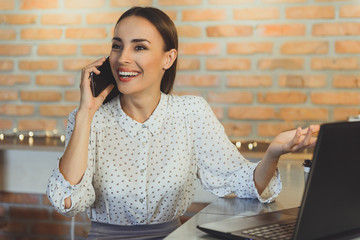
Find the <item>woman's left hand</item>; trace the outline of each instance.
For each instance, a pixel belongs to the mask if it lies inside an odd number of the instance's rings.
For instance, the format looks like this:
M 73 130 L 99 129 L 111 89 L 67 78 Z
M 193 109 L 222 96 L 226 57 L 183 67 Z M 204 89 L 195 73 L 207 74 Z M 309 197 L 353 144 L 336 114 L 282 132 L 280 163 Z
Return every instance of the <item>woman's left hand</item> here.
M 300 127 L 294 130 L 286 131 L 281 133 L 277 136 L 275 138 L 270 145 L 268 149 L 268 154 L 273 157 L 277 158 L 284 154 L 292 152 L 298 152 L 303 150 L 307 148 L 315 146 L 317 138 L 312 135 L 320 130 L 320 125 L 311 125 L 307 128 L 303 129 Z

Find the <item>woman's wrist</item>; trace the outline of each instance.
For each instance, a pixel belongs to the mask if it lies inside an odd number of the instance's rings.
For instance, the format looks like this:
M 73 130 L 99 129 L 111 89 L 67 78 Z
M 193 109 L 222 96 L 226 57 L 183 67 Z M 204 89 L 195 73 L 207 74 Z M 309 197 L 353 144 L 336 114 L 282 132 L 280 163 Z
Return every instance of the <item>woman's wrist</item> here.
M 264 158 L 269 159 L 271 161 L 278 161 L 281 156 L 282 155 L 286 153 L 287 152 L 280 152 L 280 149 L 273 149 L 271 144 L 270 144 L 264 155 Z
M 86 123 L 91 124 L 92 120 L 94 116 L 95 112 L 91 110 L 86 108 L 81 108 L 81 106 L 76 114 L 76 120 L 79 121 L 84 124 Z

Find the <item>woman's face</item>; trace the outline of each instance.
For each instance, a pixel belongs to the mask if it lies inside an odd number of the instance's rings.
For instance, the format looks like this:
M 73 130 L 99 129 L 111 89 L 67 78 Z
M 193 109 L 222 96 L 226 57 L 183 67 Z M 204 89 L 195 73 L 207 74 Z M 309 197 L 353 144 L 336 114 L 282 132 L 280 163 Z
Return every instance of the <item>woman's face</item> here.
M 125 95 L 132 94 L 159 94 L 161 81 L 165 69 L 169 68 L 168 63 L 171 59 L 171 49 L 168 53 L 164 51 L 164 41 L 154 25 L 144 18 L 136 16 L 131 16 L 125 18 L 118 23 L 114 31 L 114 37 L 112 41 L 112 48 L 109 59 L 113 74 L 115 77 L 119 91 Z

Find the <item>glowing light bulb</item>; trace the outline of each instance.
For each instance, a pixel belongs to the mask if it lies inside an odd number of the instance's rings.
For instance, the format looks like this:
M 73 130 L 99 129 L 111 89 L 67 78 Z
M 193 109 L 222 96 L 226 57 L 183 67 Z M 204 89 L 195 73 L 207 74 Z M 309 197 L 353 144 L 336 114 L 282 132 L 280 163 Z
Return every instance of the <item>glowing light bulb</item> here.
M 251 143 L 248 144 L 248 149 L 251 150 L 253 149 L 253 144 Z
M 0 140 L 4 140 L 4 136 L 5 138 L 4 134 L 0 134 Z
M 62 135 L 60 137 L 61 142 L 64 142 L 65 141 L 65 137 L 66 136 Z
M 238 149 L 241 148 L 241 142 L 239 141 L 238 140 L 235 144 Z
M 34 141 L 33 137 L 29 137 L 29 145 L 32 146 L 34 142 Z
M 45 131 L 45 136 L 48 137 L 46 138 L 51 137 L 51 132 L 49 131 Z
M 24 135 L 22 134 L 19 135 L 19 140 L 22 141 L 24 140 Z
M 34 134 L 31 130 L 28 135 L 30 136 L 28 137 L 33 137 L 34 135 Z

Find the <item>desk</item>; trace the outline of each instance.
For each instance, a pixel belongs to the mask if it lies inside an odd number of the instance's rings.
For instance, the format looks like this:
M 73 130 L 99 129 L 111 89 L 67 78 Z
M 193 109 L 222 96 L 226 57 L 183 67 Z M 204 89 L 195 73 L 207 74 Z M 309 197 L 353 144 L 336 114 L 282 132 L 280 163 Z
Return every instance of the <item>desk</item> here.
M 197 240 L 201 239 L 218 240 L 218 238 L 214 238 L 201 231 L 196 228 L 197 225 L 216 221 L 236 216 L 244 216 L 255 215 L 261 213 L 288 208 L 296 207 L 300 205 L 304 187 L 304 175 L 302 163 L 299 159 L 287 159 L 279 161 L 279 168 L 283 184 L 283 189 L 276 201 L 270 204 L 261 204 L 258 200 L 254 199 L 224 198 L 219 198 L 210 204 L 186 222 L 180 227 L 168 236 L 165 240 Z M 360 239 L 360 238 L 353 238 L 355 239 Z

